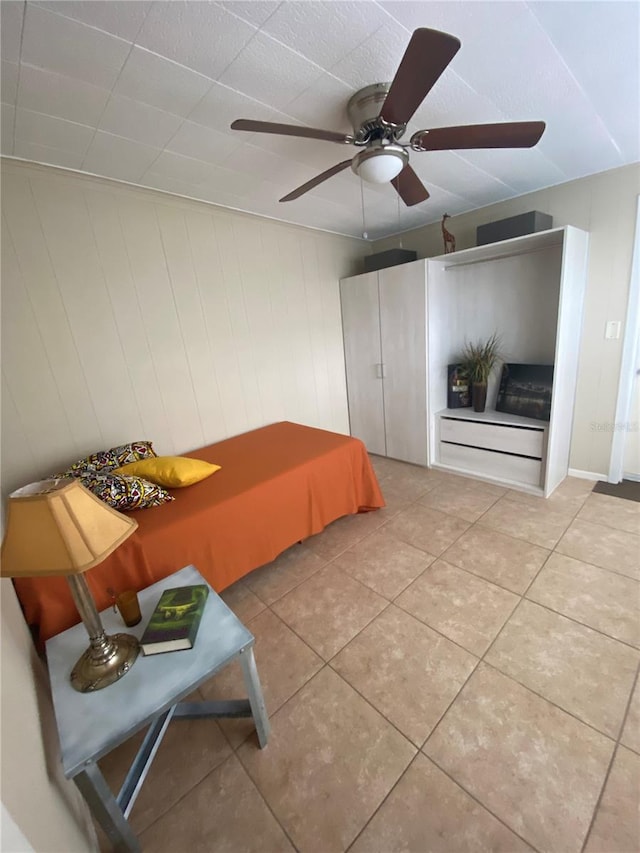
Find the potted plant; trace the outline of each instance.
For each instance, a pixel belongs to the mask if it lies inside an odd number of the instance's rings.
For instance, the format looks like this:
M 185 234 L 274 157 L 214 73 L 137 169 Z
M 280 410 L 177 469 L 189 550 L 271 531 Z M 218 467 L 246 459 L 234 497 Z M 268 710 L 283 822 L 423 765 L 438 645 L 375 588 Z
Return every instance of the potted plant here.
M 479 412 L 484 412 L 486 407 L 487 385 L 489 377 L 501 357 L 499 336 L 495 332 L 487 340 L 468 343 L 464 346 L 459 362 L 463 365 L 470 379 L 472 387 L 472 399 L 474 411 Z

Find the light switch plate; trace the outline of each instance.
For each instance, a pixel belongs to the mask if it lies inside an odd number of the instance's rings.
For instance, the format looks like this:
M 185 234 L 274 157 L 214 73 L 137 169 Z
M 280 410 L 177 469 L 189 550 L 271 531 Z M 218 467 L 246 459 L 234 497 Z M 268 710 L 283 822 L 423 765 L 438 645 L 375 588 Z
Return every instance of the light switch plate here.
M 618 339 L 620 336 L 621 325 L 621 321 L 607 321 L 605 328 L 605 339 Z

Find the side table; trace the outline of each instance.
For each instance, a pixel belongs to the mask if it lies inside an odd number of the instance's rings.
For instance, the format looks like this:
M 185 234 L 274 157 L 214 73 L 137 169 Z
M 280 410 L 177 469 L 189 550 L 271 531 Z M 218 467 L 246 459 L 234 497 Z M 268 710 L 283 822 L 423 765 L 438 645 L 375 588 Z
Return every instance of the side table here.
M 253 716 L 260 748 L 267 746 L 269 724 L 253 652 L 254 637 L 212 589 L 207 599 L 194 649 L 147 656 L 140 655 L 129 672 L 116 683 L 94 693 L 79 693 L 71 687 L 69 676 L 74 663 L 88 644 L 86 629 L 81 623 L 47 641 L 46 650 L 56 720 L 65 776 L 73 780 L 117 851 L 140 851 L 139 842 L 127 819 L 171 719 L 201 717 L 236 717 Z M 164 589 L 206 582 L 192 565 L 138 592 L 142 619 L 136 627 L 126 629 L 111 608 L 100 613 L 106 633 L 128 632 L 140 638 Z M 207 702 L 183 702 L 182 699 L 236 658 L 240 660 L 248 699 Z M 97 764 L 101 757 L 147 725 L 148 731 L 118 794 L 112 794 Z

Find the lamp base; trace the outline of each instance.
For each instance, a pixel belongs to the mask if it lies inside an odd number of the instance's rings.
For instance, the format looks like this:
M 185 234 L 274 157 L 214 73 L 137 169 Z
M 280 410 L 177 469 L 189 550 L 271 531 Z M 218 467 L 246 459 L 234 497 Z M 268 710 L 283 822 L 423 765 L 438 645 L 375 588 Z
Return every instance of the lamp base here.
M 70 679 L 72 687 L 79 692 L 91 692 L 102 689 L 117 681 L 129 671 L 139 654 L 140 648 L 137 638 L 128 634 L 115 634 L 105 638 L 108 645 L 107 654 L 96 655 L 94 647 L 90 646 L 77 661 L 71 673 Z

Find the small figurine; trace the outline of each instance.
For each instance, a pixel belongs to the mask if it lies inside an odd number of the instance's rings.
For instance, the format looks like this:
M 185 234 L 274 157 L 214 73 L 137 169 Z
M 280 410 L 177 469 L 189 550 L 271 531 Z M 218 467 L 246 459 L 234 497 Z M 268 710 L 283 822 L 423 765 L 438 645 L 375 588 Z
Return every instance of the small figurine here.
M 441 225 L 444 242 L 444 253 L 446 254 L 455 252 L 456 245 L 455 242 L 455 236 L 448 231 L 445 225 L 446 218 L 450 218 L 448 214 L 445 213 L 443 216 Z

